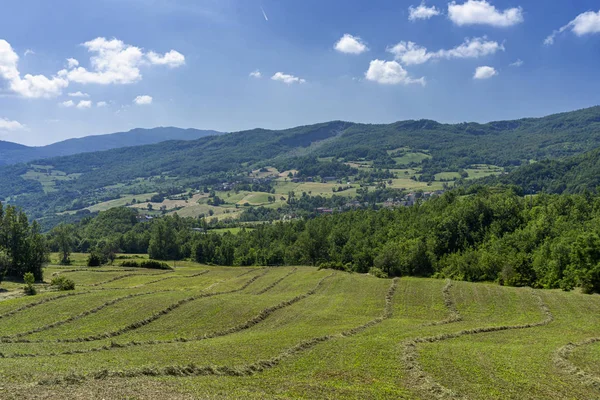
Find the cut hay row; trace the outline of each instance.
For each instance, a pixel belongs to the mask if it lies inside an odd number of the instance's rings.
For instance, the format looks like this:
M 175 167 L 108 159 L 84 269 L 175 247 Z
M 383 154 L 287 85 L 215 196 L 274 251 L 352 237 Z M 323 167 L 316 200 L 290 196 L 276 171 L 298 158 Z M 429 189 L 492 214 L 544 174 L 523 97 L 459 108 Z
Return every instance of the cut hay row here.
M 54 342 L 70 343 L 94 341 L 116 337 L 135 330 L 147 325 L 170 313 L 180 307 L 193 301 L 209 297 L 234 293 L 244 290 L 257 280 L 268 272 L 266 269 L 263 273 L 253 277 L 245 283 L 239 288 L 227 291 L 211 293 L 205 293 L 183 299 L 156 313 L 149 317 L 131 324 L 123 328 L 110 332 L 83 337 L 68 339 L 58 339 L 52 341 Z
M 96 287 L 104 285 L 115 281 L 124 279 L 129 277 L 139 275 L 134 273 L 129 273 L 131 274 L 126 274 L 117 276 L 112 278 L 105 281 L 100 282 L 92 284 L 81 284 L 78 286 L 89 287 Z
M 6 318 L 28 309 L 53 301 L 69 297 L 82 295 L 91 293 L 88 291 L 84 292 L 71 293 L 63 294 L 58 296 L 45 298 L 41 300 L 24 305 L 14 310 L 5 313 L 0 315 L 0 319 Z
M 175 275 L 155 280 L 151 281 L 135 286 L 133 286 L 126 289 L 134 288 L 138 288 L 142 287 L 167 280 L 177 278 L 192 278 L 204 275 L 210 272 L 209 270 L 205 270 L 195 274 L 187 275 Z
M 316 286 L 304 294 L 297 296 L 292 299 L 282 302 L 275 306 L 264 309 L 256 316 L 236 326 L 224 330 L 190 338 L 179 338 L 168 340 L 132 341 L 122 344 L 113 342 L 109 345 L 89 349 L 64 351 L 46 354 L 18 353 L 9 356 L 0 354 L 0 358 L 27 358 L 50 357 L 62 355 L 77 355 L 103 351 L 107 351 L 136 346 L 149 346 L 153 345 L 200 341 L 229 335 L 246 330 L 256 325 L 265 320 L 276 311 L 283 309 L 292 305 L 315 294 L 327 279 L 331 278 L 335 274 L 331 274 L 321 279 Z
M 444 320 L 426 323 L 422 326 L 435 326 L 448 324 L 462 321 L 463 317 L 458 310 L 456 304 L 453 299 L 450 290 L 452 287 L 452 281 L 447 279 L 446 285 L 443 287 L 442 292 L 445 305 L 449 312 L 449 316 Z
M 17 339 L 29 335 L 49 330 L 80 319 L 96 313 L 106 308 L 125 300 L 141 296 L 165 292 L 166 291 L 158 291 L 154 292 L 149 292 L 126 295 L 106 302 L 94 308 L 63 320 L 32 329 L 28 331 L 11 335 L 1 336 L 0 339 L 0 343 L 40 343 L 44 341 L 40 340 L 35 340 Z
M 447 333 L 434 336 L 424 337 L 420 337 L 408 340 L 402 343 L 403 351 L 402 361 L 408 377 L 407 382 L 418 391 L 426 394 L 428 398 L 443 399 L 463 399 L 464 397 L 443 386 L 435 381 L 428 373 L 424 371 L 418 360 L 418 356 L 417 345 L 421 343 L 433 343 L 461 337 L 463 336 L 502 331 L 524 329 L 544 326 L 552 322 L 554 318 L 551 312 L 540 296 L 532 292 L 532 295 L 536 297 L 540 311 L 545 317 L 542 321 L 527 324 L 483 327 L 468 329 L 453 333 Z
M 340 334 L 322 336 L 303 341 L 272 358 L 265 360 L 261 360 L 251 364 L 236 367 L 226 366 L 198 366 L 192 363 L 186 366 L 177 365 L 159 368 L 148 367 L 123 371 L 111 371 L 106 369 L 87 375 L 71 373 L 63 377 L 42 380 L 37 383 L 43 385 L 68 384 L 80 383 L 88 379 L 100 380 L 110 378 L 119 378 L 171 376 L 183 377 L 188 376 L 250 376 L 278 366 L 282 361 L 312 348 L 319 344 L 333 339 L 353 336 L 384 321 L 392 316 L 393 297 L 397 288 L 397 279 L 394 279 L 386 294 L 384 311 L 381 316 Z
M 284 280 L 293 274 L 298 270 L 295 266 L 291 271 L 284 276 L 274 282 L 261 290 L 255 294 L 259 295 L 263 294 L 269 291 L 275 287 L 279 284 Z
M 593 338 L 590 338 L 577 343 L 570 343 L 558 349 L 555 353 L 553 359 L 554 365 L 564 373 L 572 376 L 584 385 L 593 387 L 596 389 L 600 390 L 600 377 L 591 374 L 578 367 L 569 361 L 569 357 L 576 348 L 600 342 L 600 337 Z

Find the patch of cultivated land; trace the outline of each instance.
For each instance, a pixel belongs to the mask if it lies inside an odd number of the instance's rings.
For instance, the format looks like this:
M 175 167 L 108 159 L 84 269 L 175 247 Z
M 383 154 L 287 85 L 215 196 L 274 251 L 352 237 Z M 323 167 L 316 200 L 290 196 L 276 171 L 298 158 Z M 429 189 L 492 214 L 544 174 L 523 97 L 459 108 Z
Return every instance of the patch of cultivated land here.
M 46 277 L 62 273 L 78 282 L 75 292 L 52 292 L 40 285 L 40 295 L 0 300 L 0 372 L 3 399 L 32 398 L 142 398 L 146 399 L 239 398 L 262 399 L 266 398 L 441 399 L 600 399 L 600 296 L 418 278 L 383 279 L 309 267 L 214 267 L 179 261 L 174 271 L 122 268 L 48 267 Z M 8 286 L 17 293 L 18 284 Z

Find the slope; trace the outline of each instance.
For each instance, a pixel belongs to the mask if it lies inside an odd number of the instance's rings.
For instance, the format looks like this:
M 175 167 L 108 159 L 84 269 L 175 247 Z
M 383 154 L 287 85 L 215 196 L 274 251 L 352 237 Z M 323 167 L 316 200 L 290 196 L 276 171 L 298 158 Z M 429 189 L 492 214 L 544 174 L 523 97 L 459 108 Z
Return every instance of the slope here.
M 14 164 L 30 161 L 36 159 L 42 159 L 88 152 L 101 151 L 124 147 L 137 146 L 157 143 L 170 140 L 194 140 L 205 136 L 221 134 L 220 132 L 209 130 L 185 129 L 170 127 L 159 127 L 151 129 L 134 129 L 127 132 L 121 132 L 109 134 L 89 136 L 81 138 L 70 139 L 45 146 L 37 147 L 31 147 L 9 142 L 0 142 L 0 165 Z

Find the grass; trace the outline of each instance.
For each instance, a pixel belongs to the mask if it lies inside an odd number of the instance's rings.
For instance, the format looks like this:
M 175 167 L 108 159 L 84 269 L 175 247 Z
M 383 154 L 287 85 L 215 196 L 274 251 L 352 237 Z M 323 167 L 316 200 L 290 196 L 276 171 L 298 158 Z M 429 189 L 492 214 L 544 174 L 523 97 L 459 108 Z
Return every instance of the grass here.
M 423 160 L 428 159 L 432 157 L 431 155 L 419 152 L 406 152 L 403 156 L 394 158 L 397 165 L 408 165 L 414 163 L 420 164 Z
M 35 394 L 42 398 L 292 398 L 418 399 L 443 398 L 444 392 L 471 399 L 527 399 L 600 398 L 600 388 L 593 383 L 600 374 L 600 341 L 577 346 L 564 355 L 569 364 L 557 362 L 557 352 L 564 346 L 600 336 L 600 296 L 499 286 L 418 278 L 401 278 L 395 282 L 363 275 L 304 267 L 211 267 L 187 261 L 177 262 L 174 272 L 108 266 L 89 270 L 81 266 L 86 255 L 74 254 L 72 267 L 49 266 L 45 273 L 47 281 L 56 272 L 75 280 L 78 288 L 68 296 L 39 284 L 40 294 L 32 297 L 20 296 L 20 288 L 0 285 L 18 297 L 0 301 L 0 373 L 4 398 L 24 398 Z M 572 365 L 586 374 L 573 374 L 567 365 Z

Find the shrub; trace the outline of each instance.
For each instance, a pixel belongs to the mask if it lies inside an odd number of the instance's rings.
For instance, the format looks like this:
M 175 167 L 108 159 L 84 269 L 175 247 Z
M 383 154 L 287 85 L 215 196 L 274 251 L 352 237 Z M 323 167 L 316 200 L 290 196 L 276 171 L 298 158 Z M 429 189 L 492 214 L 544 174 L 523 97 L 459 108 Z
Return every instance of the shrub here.
M 125 261 L 121 263 L 121 267 L 142 268 L 152 269 L 169 270 L 173 269 L 168 264 L 154 260 L 144 260 L 139 262 L 133 261 Z
M 368 272 L 369 274 L 378 278 L 387 278 L 389 277 L 388 274 L 381 269 L 376 267 L 371 267 Z
M 54 278 L 51 280 L 51 286 L 53 286 L 62 291 L 73 290 L 75 289 L 75 282 L 72 280 L 63 276 L 59 276 Z
M 347 272 L 351 272 L 351 266 L 347 264 L 348 265 L 345 265 L 340 262 L 330 261 L 332 262 L 323 262 L 318 264 L 318 268 L 319 270 L 324 269 L 330 269 L 342 271 Z
M 92 267 L 98 267 L 102 265 L 102 258 L 99 253 L 93 252 L 89 255 L 87 262 L 87 266 Z
M 25 273 L 23 278 L 26 285 L 24 288 L 24 291 L 26 295 L 33 295 L 37 294 L 37 291 L 34 286 L 35 278 L 34 274 L 30 272 L 26 272 L 28 273 Z

